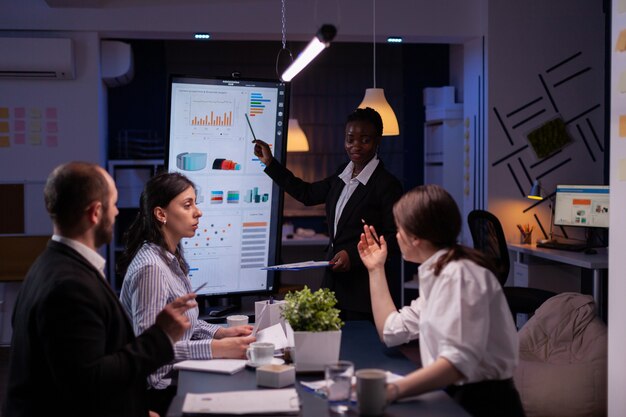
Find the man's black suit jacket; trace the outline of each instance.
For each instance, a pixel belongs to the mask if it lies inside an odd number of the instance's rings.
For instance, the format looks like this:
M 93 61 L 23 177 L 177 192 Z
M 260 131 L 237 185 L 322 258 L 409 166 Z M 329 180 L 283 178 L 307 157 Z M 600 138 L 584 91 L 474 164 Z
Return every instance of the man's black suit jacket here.
M 346 250 L 350 258 L 351 268 L 349 272 L 327 272 L 323 285 L 334 291 L 337 297 L 339 309 L 371 314 L 371 304 L 369 286 L 369 276 L 358 254 L 357 244 L 363 231 L 362 219 L 376 228 L 377 233 L 383 235 L 388 244 L 389 253 L 387 265 L 387 277 L 391 289 L 399 288 L 400 275 L 392 271 L 390 259 L 399 265 L 398 250 L 396 238 L 396 229 L 392 210 L 393 206 L 402 194 L 402 186 L 398 179 L 386 170 L 381 160 L 366 184 L 359 184 L 345 206 L 337 224 L 337 231 L 334 230 L 335 213 L 339 198 L 345 184 L 339 176 L 348 164 L 343 164 L 333 175 L 320 181 L 309 183 L 298 178 L 290 171 L 274 159 L 264 171 L 291 196 L 307 206 L 325 203 L 326 216 L 331 244 L 329 248 L 329 259 L 342 250 Z
M 76 251 L 61 243 L 50 241 L 45 251 L 31 267 L 19 293 L 13 315 L 13 333 L 5 413 L 4 417 L 23 416 L 147 416 L 146 395 L 146 377 L 159 367 L 173 359 L 173 350 L 169 338 L 160 328 L 153 326 L 138 337 L 134 336 L 132 326 L 116 295 L 98 271 Z

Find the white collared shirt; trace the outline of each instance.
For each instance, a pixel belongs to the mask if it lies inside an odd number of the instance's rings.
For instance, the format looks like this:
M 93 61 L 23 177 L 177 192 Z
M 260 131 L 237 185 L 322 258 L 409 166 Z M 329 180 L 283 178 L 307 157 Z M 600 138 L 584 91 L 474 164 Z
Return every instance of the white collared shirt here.
M 106 279 L 105 272 L 104 273 L 105 268 L 106 260 L 97 252 L 80 242 L 66 237 L 54 234 L 51 239 L 54 241 L 61 243 L 71 248 L 77 252 L 87 260 L 94 268 L 100 272 L 102 278 Z
M 450 361 L 466 378 L 458 384 L 511 378 L 518 361 L 518 341 L 516 328 L 501 286 L 494 275 L 488 270 L 467 259 L 452 261 L 443 268 L 439 275 L 435 276 L 432 268 L 438 258 L 446 253 L 447 248 L 437 252 L 419 267 L 419 297 L 407 306 L 389 315 L 384 325 L 383 338 L 388 347 L 398 345 L 419 337 L 421 358 L 424 368 L 442 356 Z
M 335 212 L 334 227 L 334 235 L 336 235 L 337 227 L 338 222 L 345 206 L 356 189 L 359 183 L 366 185 L 379 163 L 378 155 L 375 155 L 355 178 L 352 178 L 352 173 L 354 168 L 354 164 L 351 160 L 340 175 L 339 173 L 339 178 L 346 184 L 342 190 L 338 200 Z

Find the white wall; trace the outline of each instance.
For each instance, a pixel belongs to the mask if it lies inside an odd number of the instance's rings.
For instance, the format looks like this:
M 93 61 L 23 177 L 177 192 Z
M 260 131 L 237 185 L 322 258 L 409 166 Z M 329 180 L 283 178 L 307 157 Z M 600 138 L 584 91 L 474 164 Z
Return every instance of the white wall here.
M 616 43 L 619 33 L 626 29 L 626 13 L 619 11 L 617 5 L 624 2 L 613 1 L 611 49 L 612 53 L 611 108 L 611 116 L 610 131 L 611 137 L 610 174 L 611 200 L 609 263 L 609 298 L 608 305 L 609 327 L 609 343 L 608 347 L 609 357 L 608 381 L 609 385 L 608 398 L 608 416 L 613 417 L 623 416 L 626 409 L 626 399 L 623 388 L 626 384 L 626 328 L 621 319 L 626 316 L 626 304 L 623 299 L 626 294 L 626 282 L 624 271 L 626 271 L 626 259 L 623 248 L 626 247 L 626 219 L 622 213 L 626 213 L 626 139 L 619 136 L 619 117 L 626 114 L 626 95 L 620 92 L 618 83 L 621 75 L 626 71 L 626 55 L 622 52 L 616 52 Z
M 0 80 L 0 107 L 8 107 L 11 114 L 10 122 L 13 129 L 15 120 L 14 113 L 15 108 L 23 108 L 26 113 L 26 140 L 24 144 L 15 144 L 13 130 L 11 130 L 11 146 L 0 148 L 0 178 L 3 182 L 36 181 L 44 180 L 53 168 L 59 164 L 74 159 L 89 161 L 104 165 L 106 157 L 106 138 L 105 133 L 106 121 L 102 116 L 102 109 L 105 109 L 103 86 L 100 77 L 99 37 L 96 33 L 78 32 L 73 33 L 63 32 L 30 33 L 22 32 L 19 33 L 0 33 L 0 35 L 12 35 L 20 37 L 49 37 L 72 38 L 76 60 L 76 80 Z M 47 109 L 56 109 L 56 132 L 48 132 L 46 113 Z M 48 136 L 54 136 L 58 139 L 56 147 L 47 141 Z M 40 142 L 34 142 L 29 139 L 30 134 L 38 135 Z
M 516 223 L 528 223 L 535 226 L 535 239 L 543 237 L 533 216 L 536 212 L 547 231 L 551 222 L 547 203 L 523 213 L 533 202 L 525 197 L 534 179 L 545 174 L 540 180 L 548 191 L 553 192 L 557 184 L 603 184 L 604 110 L 604 16 L 601 3 L 584 0 L 536 0 L 521 2 L 514 0 L 489 1 L 487 45 L 489 84 L 486 114 L 488 121 L 487 187 L 488 193 L 488 209 L 496 214 L 502 221 L 507 241 L 519 240 L 519 233 L 515 227 Z M 524 134 L 559 114 L 567 123 L 567 129 L 573 140 L 561 153 L 541 163 L 530 147 L 518 153 L 512 154 L 528 144 Z M 582 118 L 572 119 L 598 105 Z M 573 75 L 571 80 L 563 81 Z
M 0 1 L 0 29 L 98 31 L 104 36 L 154 37 L 162 39 L 184 37 L 195 32 L 211 32 L 216 39 L 273 40 L 280 41 L 281 26 L 280 19 L 281 2 L 277 0 L 178 0 L 113 0 L 101 1 L 102 7 L 80 8 L 81 0 L 67 1 L 78 7 L 66 8 L 50 8 L 44 0 Z M 420 0 L 378 0 L 377 5 L 377 32 L 382 40 L 391 35 L 404 36 L 407 41 L 457 42 L 478 34 L 481 20 L 479 6 L 485 0 L 450 0 L 442 1 Z M 287 40 L 308 40 L 323 23 L 332 23 L 338 26 L 338 41 L 370 41 L 372 33 L 372 1 L 354 0 L 287 0 Z

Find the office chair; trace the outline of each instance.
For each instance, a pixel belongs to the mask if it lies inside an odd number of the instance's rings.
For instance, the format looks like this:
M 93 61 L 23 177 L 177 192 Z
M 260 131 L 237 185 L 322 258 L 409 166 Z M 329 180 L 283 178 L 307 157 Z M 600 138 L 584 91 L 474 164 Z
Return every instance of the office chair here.
M 552 292 L 535 288 L 519 287 L 505 287 L 504 285 L 508 277 L 510 269 L 510 259 L 506 241 L 501 224 L 497 217 L 488 211 L 480 210 L 473 210 L 468 215 L 468 224 L 472 237 L 474 248 L 482 252 L 492 261 L 496 268 L 496 275 L 502 287 L 515 322 L 518 314 L 525 314 L 529 317 L 548 299 L 557 294 Z

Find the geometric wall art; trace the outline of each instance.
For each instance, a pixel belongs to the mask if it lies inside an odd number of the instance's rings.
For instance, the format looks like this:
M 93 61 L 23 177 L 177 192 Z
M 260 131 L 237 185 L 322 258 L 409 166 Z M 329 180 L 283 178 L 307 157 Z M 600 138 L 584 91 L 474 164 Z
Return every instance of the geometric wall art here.
M 492 157 L 491 167 L 505 166 L 513 187 L 518 189 L 520 197 L 525 198 L 535 178 L 551 183 L 550 178 L 557 176 L 561 170 L 570 169 L 577 164 L 603 164 L 604 144 L 595 125 L 602 114 L 602 103 L 577 100 L 576 107 L 568 97 L 568 90 L 577 88 L 576 82 L 589 75 L 593 70 L 591 66 L 586 64 L 582 52 L 578 51 L 557 62 L 538 73 L 536 78 L 541 94 L 526 101 L 511 109 L 492 108 L 497 124 L 505 135 L 492 135 L 502 137 L 509 145 L 498 149 L 509 149 L 503 154 Z M 550 198 L 528 204 L 523 213 L 529 212 L 542 204 L 549 204 Z M 532 213 L 541 231 L 545 230 L 536 213 Z M 574 152 L 563 152 L 571 147 L 576 148 Z

